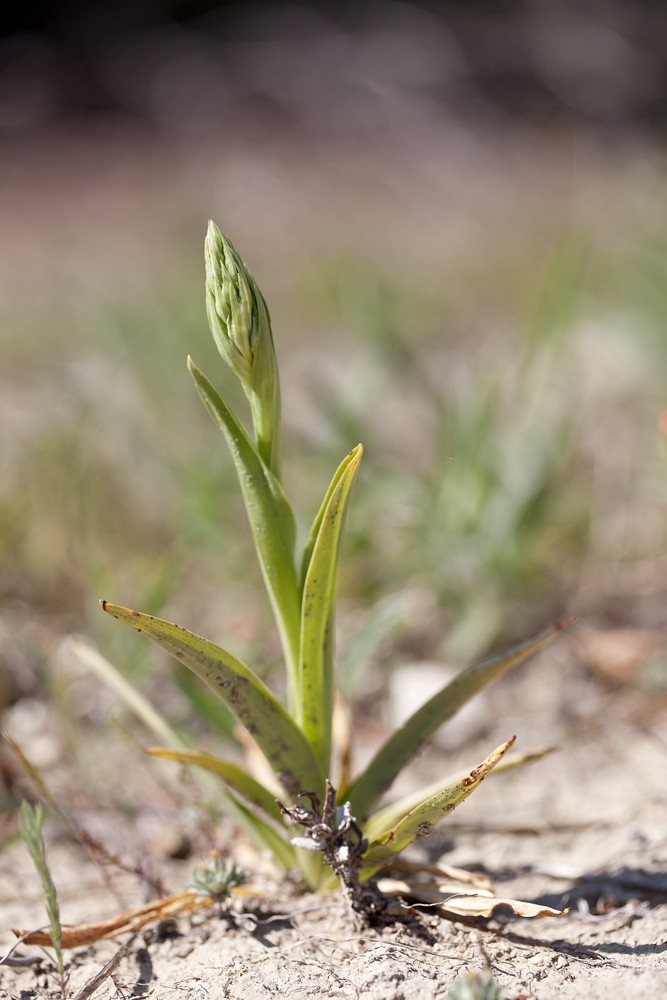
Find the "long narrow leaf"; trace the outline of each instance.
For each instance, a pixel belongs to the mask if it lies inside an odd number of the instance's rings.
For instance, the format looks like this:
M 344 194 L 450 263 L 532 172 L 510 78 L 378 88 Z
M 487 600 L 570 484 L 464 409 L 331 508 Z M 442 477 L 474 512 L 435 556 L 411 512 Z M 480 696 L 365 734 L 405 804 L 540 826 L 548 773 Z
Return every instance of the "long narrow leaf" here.
M 377 888 L 384 894 L 434 906 L 440 904 L 439 909 L 448 913 L 466 917 L 491 917 L 498 908 L 509 909 L 514 916 L 529 918 L 540 917 L 562 917 L 568 914 L 570 910 L 559 910 L 543 905 L 494 895 L 493 891 L 488 890 L 480 891 L 462 890 L 456 885 L 437 884 L 419 879 L 399 879 L 387 877 L 378 879 Z M 466 996 L 485 997 L 490 995 L 486 991 L 474 993 L 466 992 Z
M 282 817 L 273 797 L 257 782 L 240 767 L 205 752 L 176 750 L 160 747 L 147 749 L 152 756 L 200 767 L 220 778 L 225 786 L 225 805 L 261 850 L 269 850 L 283 868 L 288 869 L 296 864 L 296 854 L 288 839 L 275 829 L 257 812 L 258 808 L 282 826 Z
M 93 672 L 119 696 L 131 710 L 153 734 L 169 743 L 171 748 L 160 748 L 161 753 L 153 755 L 175 759 L 184 759 L 189 753 L 184 742 L 138 692 L 128 684 L 116 668 L 97 651 L 82 640 L 70 636 L 60 644 L 57 655 L 61 659 L 75 658 Z M 287 869 L 295 864 L 295 853 L 292 846 L 233 794 L 234 784 L 230 781 L 221 793 L 221 799 L 227 812 L 232 815 L 261 850 L 268 850 L 275 854 L 280 864 Z M 271 797 L 275 815 L 279 813 Z M 246 796 L 252 803 L 254 798 Z
M 102 607 L 109 614 L 138 631 L 142 632 L 173 655 L 197 675 L 218 695 L 235 717 L 251 734 L 271 765 L 289 798 L 293 798 L 301 791 L 322 788 L 323 778 L 311 749 L 302 732 L 265 684 L 244 664 L 230 653 L 213 643 L 179 626 L 145 614 L 102 601 Z
M 279 480 L 280 476 L 281 456 L 281 397 L 277 363 L 267 306 L 253 278 L 256 301 L 266 312 L 265 321 L 259 324 L 262 332 L 255 342 L 251 376 L 251 388 L 249 394 L 253 425 L 259 453 L 268 467 Z
M 160 714 L 136 688 L 129 683 L 116 667 L 87 642 L 75 636 L 68 636 L 60 644 L 56 653 L 57 660 L 65 664 L 71 659 L 77 661 L 90 671 L 124 702 L 128 709 L 152 732 L 154 736 L 175 748 L 186 749 L 187 745 Z
M 414 713 L 382 746 L 368 767 L 349 789 L 341 789 L 340 798 L 351 800 L 353 813 L 361 823 L 365 820 L 377 800 L 391 785 L 396 777 L 444 722 L 451 717 L 482 688 L 514 666 L 518 665 L 546 646 L 575 620 L 570 618 L 553 625 L 530 639 L 501 654 L 468 667 Z
M 268 850 L 279 866 L 286 870 L 294 867 L 297 863 L 296 852 L 290 843 L 268 823 L 252 809 L 248 807 L 227 791 L 226 798 L 234 803 L 234 815 L 260 850 Z
M 428 836 L 439 822 L 465 800 L 495 766 L 515 741 L 514 736 L 496 749 L 477 767 L 453 783 L 447 783 L 437 792 L 416 806 L 389 828 L 380 828 L 371 819 L 365 832 L 371 841 L 365 856 L 361 876 L 365 879 L 387 864 L 389 860 L 402 851 L 414 841 Z
M 292 845 L 261 816 L 254 807 L 250 807 L 244 802 L 228 787 L 224 787 L 221 791 L 221 797 L 225 811 L 229 813 L 247 834 L 260 851 L 268 851 L 279 866 L 286 870 L 294 866 L 296 859 L 296 853 Z
M 300 608 L 294 556 L 295 527 L 293 514 L 278 480 L 263 461 L 244 426 L 223 400 L 208 379 L 189 357 L 188 366 L 199 394 L 211 416 L 226 438 L 237 472 L 254 541 L 266 587 L 280 635 L 287 667 L 290 690 L 290 705 L 295 706 L 298 702 L 298 655 Z
M 207 752 L 192 750 L 177 750 L 164 747 L 150 747 L 147 752 L 157 758 L 176 761 L 188 765 L 199 767 L 218 777 L 228 786 L 251 804 L 260 809 L 270 818 L 283 825 L 282 816 L 273 795 L 241 767 Z
M 301 589 L 303 589 L 313 550 L 319 534 L 323 518 L 332 497 L 355 454 L 360 448 L 363 452 L 363 446 L 359 445 L 346 456 L 337 469 L 330 483 L 326 494 L 311 526 L 308 538 L 304 547 L 301 564 Z
M 438 792 L 443 785 L 453 784 L 466 776 L 467 772 L 459 772 L 447 776 L 429 784 L 372 814 L 365 826 L 364 831 L 365 835 L 372 840 L 376 838 L 381 830 L 390 828 L 409 812 L 422 802 Z M 501 774 L 539 759 L 552 752 L 555 748 L 551 747 L 532 751 L 508 753 L 494 768 L 493 773 L 494 777 Z
M 333 625 L 336 581 L 341 538 L 352 487 L 363 451 L 359 444 L 342 462 L 334 477 L 334 482 L 316 519 L 317 526 L 303 589 L 301 616 L 300 660 L 301 726 L 318 759 L 323 772 L 328 775 L 331 749 L 331 728 L 333 709 Z

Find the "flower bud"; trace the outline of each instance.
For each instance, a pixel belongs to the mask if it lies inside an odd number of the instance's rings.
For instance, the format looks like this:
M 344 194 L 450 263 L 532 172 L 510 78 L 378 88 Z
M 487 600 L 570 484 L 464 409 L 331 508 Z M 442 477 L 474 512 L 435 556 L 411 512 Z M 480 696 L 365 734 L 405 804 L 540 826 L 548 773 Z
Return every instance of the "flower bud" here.
M 271 336 L 269 315 L 263 296 L 233 245 L 211 220 L 208 227 L 205 246 L 206 282 L 206 299 L 209 324 L 220 353 L 237 374 L 246 387 L 250 385 L 255 346 L 261 336 Z
M 206 302 L 208 321 L 219 352 L 239 377 L 250 402 L 253 424 L 259 452 L 269 467 L 277 474 L 279 470 L 280 428 L 280 395 L 277 365 L 273 343 L 269 311 L 260 289 L 229 239 L 210 221 L 208 227 L 205 244 L 206 286 Z

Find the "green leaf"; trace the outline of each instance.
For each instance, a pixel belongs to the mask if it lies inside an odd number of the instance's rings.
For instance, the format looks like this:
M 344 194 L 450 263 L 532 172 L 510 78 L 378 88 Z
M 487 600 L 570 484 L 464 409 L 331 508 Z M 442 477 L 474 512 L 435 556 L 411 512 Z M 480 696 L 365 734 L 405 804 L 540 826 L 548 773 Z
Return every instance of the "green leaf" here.
M 281 397 L 277 361 L 273 342 L 269 312 L 261 293 L 252 278 L 251 285 L 255 290 L 259 311 L 264 314 L 259 325 L 260 331 L 255 343 L 249 398 L 258 451 L 268 468 L 279 478 L 281 462 Z
M 57 650 L 57 660 L 65 664 L 72 658 L 90 671 L 124 702 L 127 707 L 155 737 L 175 748 L 186 749 L 187 745 L 156 709 L 127 680 L 116 667 L 88 643 L 78 637 L 70 636 L 62 641 Z
M 333 626 L 336 582 L 340 545 L 351 490 L 363 451 L 359 444 L 340 464 L 315 521 L 316 528 L 311 531 L 310 557 L 303 587 L 301 619 L 300 657 L 301 725 L 306 737 L 313 748 L 324 774 L 328 774 L 330 757 L 334 686 L 333 681 Z
M 288 673 L 290 706 L 298 705 L 298 674 L 300 605 L 294 558 L 295 527 L 293 514 L 278 480 L 263 461 L 241 421 L 225 403 L 207 378 L 189 357 L 188 366 L 200 396 L 213 419 L 225 436 L 235 465 L 264 580 L 280 635 Z
M 414 713 L 382 746 L 366 770 L 353 783 L 349 789 L 341 789 L 340 798 L 351 801 L 353 814 L 363 823 L 375 803 L 391 785 L 396 777 L 444 722 L 451 717 L 481 689 L 512 667 L 521 663 L 547 645 L 575 620 L 567 619 L 544 630 L 535 636 L 505 652 L 468 667 Z
M 514 736 L 492 752 L 479 766 L 452 783 L 448 781 L 436 792 L 417 805 L 392 825 L 388 826 L 383 824 L 381 816 L 371 818 L 363 832 L 371 842 L 364 856 L 361 877 L 367 878 L 385 865 L 414 841 L 428 836 L 439 822 L 465 800 L 495 766 L 514 742 Z
M 248 807 L 233 794 L 228 788 L 224 790 L 224 804 L 226 809 L 245 830 L 256 845 L 261 850 L 268 850 L 280 867 L 286 870 L 295 866 L 296 860 L 296 852 L 290 843 L 257 813 L 255 809 Z
M 391 594 L 376 603 L 366 617 L 358 632 L 348 645 L 344 661 L 339 665 L 338 684 L 346 700 L 350 700 L 364 670 L 380 646 L 390 637 L 412 620 L 423 600 L 422 595 L 416 591 L 408 590 Z
M 51 932 L 51 938 L 56 955 L 59 973 L 62 978 L 64 966 L 62 944 L 62 930 L 57 892 L 48 863 L 42 832 L 45 814 L 43 805 L 39 803 L 35 806 L 24 800 L 21 804 L 19 814 L 19 831 L 37 871 L 45 898 L 45 904 Z
M 142 632 L 182 662 L 211 688 L 252 736 L 270 764 L 288 797 L 295 798 L 301 790 L 319 789 L 325 783 L 312 750 L 303 733 L 265 684 L 243 663 L 221 647 L 179 626 L 148 615 L 102 601 L 102 607 L 107 613 L 138 631 Z
M 334 492 L 338 488 L 340 481 L 353 457 L 362 446 L 358 445 L 355 449 L 346 456 L 337 469 L 333 477 L 320 507 L 311 527 L 304 549 L 301 564 L 301 590 L 303 590 L 314 547 L 318 538 L 323 518 Z
M 365 835 L 375 839 L 379 830 L 389 828 L 399 821 L 401 817 L 408 813 L 422 802 L 438 792 L 443 785 L 454 784 L 467 774 L 459 772 L 440 779 L 429 784 L 374 813 L 368 821 L 364 829 Z M 524 752 L 512 752 L 503 757 L 493 770 L 494 777 L 542 758 L 553 751 L 555 747 L 547 747 Z
M 261 809 L 268 817 L 283 826 L 282 816 L 273 796 L 249 774 L 237 765 L 205 752 L 173 749 L 161 747 L 151 747 L 146 752 L 157 758 L 176 761 L 188 765 L 200 767 L 220 778 L 226 787 L 226 802 L 231 811 L 262 849 L 269 849 L 285 869 L 296 864 L 296 854 L 289 841 L 257 814 L 257 809 Z M 244 800 L 239 801 L 237 794 Z
M 261 809 L 269 817 L 276 820 L 283 827 L 282 816 L 273 795 L 240 766 L 207 752 L 194 750 L 179 750 L 163 747 L 151 747 L 146 750 L 152 756 L 202 768 L 218 777 L 227 785 L 251 804 Z

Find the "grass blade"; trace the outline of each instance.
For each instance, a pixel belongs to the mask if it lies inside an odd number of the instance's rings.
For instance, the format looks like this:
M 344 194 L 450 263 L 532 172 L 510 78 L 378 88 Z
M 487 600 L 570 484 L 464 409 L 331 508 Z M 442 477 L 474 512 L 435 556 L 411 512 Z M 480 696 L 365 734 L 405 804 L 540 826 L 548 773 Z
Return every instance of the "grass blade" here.
M 390 827 L 384 826 L 372 817 L 363 833 L 372 841 L 365 855 L 361 878 L 367 878 L 385 865 L 414 841 L 429 835 L 440 821 L 466 799 L 501 759 L 514 742 L 514 736 L 496 749 L 477 767 L 453 783 L 445 783 L 439 791 L 424 800 Z
M 302 789 L 319 789 L 324 785 L 324 780 L 313 753 L 303 733 L 268 688 L 245 664 L 217 645 L 181 627 L 158 618 L 102 601 L 102 607 L 108 614 L 146 635 L 174 656 L 190 669 L 212 689 L 253 737 L 264 754 L 289 798 L 295 798 Z
M 351 490 L 363 451 L 359 444 L 343 461 L 337 471 L 318 514 L 307 546 L 310 556 L 304 582 L 302 600 L 299 677 L 301 698 L 301 726 L 318 759 L 322 771 L 328 775 L 331 750 L 331 730 L 333 711 L 333 623 L 336 581 L 340 546 Z
M 338 684 L 345 698 L 350 700 L 363 672 L 380 646 L 391 636 L 398 632 L 408 621 L 413 620 L 424 597 L 415 591 L 406 590 L 391 594 L 377 602 L 367 615 L 363 624 L 348 646 L 345 658 L 339 666 Z
M 236 469 L 264 580 L 280 635 L 288 673 L 290 706 L 298 705 L 298 662 L 300 607 L 294 556 L 295 528 L 293 514 L 279 482 L 261 458 L 243 424 L 223 401 L 218 392 L 189 357 L 188 366 L 199 394 L 211 416 L 226 438 Z
M 63 956 L 62 931 L 57 893 L 48 865 L 42 831 L 45 813 L 41 803 L 34 806 L 26 801 L 22 801 L 19 813 L 19 831 L 38 873 L 44 895 L 52 942 L 56 956 L 62 994 L 65 997 L 64 961 Z
M 396 777 L 444 722 L 451 717 L 481 689 L 511 668 L 523 662 L 550 643 L 575 620 L 570 618 L 551 626 L 530 639 L 503 653 L 468 667 L 414 713 L 382 746 L 368 767 L 349 789 L 340 791 L 340 797 L 351 801 L 353 814 L 363 823 L 378 798 L 391 786 Z
M 56 660 L 65 664 L 72 658 L 92 673 L 117 695 L 154 736 L 172 747 L 186 749 L 187 745 L 160 714 L 126 679 L 115 666 L 84 640 L 73 636 L 68 636 L 59 644 L 56 654 Z

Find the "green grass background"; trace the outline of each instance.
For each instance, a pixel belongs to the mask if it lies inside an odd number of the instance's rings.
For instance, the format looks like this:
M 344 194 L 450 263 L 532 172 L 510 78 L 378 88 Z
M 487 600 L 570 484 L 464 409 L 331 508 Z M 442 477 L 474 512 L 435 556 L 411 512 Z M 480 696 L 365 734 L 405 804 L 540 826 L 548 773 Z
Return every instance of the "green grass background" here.
M 198 400 L 184 365 L 187 353 L 242 407 L 243 401 L 211 342 L 204 314 L 202 244 L 208 215 L 231 236 L 260 283 L 272 312 L 285 401 L 285 482 L 304 532 L 337 463 L 359 440 L 367 451 L 353 501 L 340 581 L 339 651 L 350 686 L 372 650 L 390 666 L 405 654 L 466 660 L 568 612 L 607 622 L 664 625 L 665 503 L 667 476 L 658 419 L 667 402 L 667 318 L 665 177 L 659 154 L 584 147 L 571 137 L 493 137 L 482 148 L 451 145 L 444 134 L 323 144 L 301 137 L 239 135 L 223 142 L 188 142 L 103 131 L 34 137 L 7 150 L 0 197 L 7 221 L 3 243 L 0 524 L 0 576 L 5 672 L 20 675 L 19 660 L 43 678 L 53 645 L 66 632 L 86 633 L 117 666 L 149 689 L 160 686 L 165 662 L 100 614 L 98 597 L 163 615 L 218 640 L 270 673 L 279 657 L 229 456 Z M 199 694 L 181 677 L 190 694 L 171 708 L 187 718 Z

